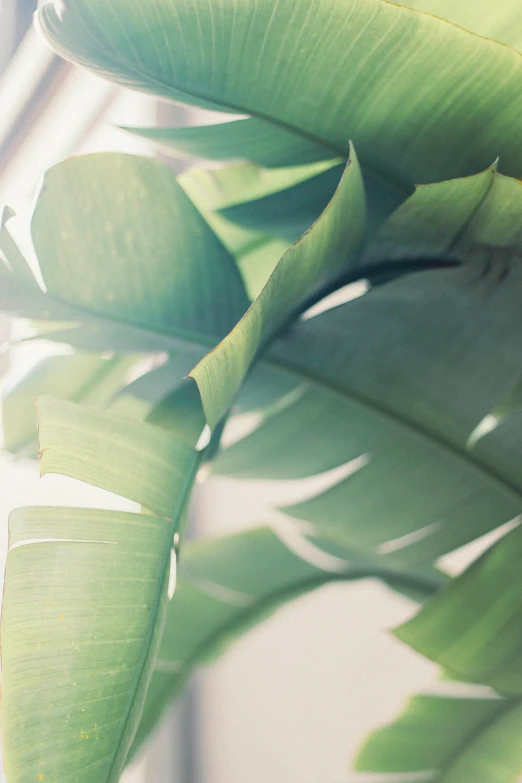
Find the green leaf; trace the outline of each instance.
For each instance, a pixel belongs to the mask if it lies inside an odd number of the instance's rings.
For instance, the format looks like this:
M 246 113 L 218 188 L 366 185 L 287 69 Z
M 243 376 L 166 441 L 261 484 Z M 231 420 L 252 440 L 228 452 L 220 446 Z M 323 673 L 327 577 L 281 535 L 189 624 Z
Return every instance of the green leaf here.
M 2 658 L 3 674 L 2 723 L 4 758 L 10 781 L 48 780 L 117 783 L 136 730 L 166 616 L 172 544 L 197 467 L 197 455 L 188 444 L 153 426 L 130 421 L 68 403 L 44 399 L 39 401 L 42 472 L 60 472 L 128 497 L 149 508 L 156 516 L 99 510 L 37 507 L 18 510 L 11 517 L 2 620 Z
M 3 695 L 2 702 L 3 749 L 6 769 L 12 783 L 32 780 L 91 781 L 117 781 L 136 726 L 165 614 L 169 556 L 173 526 L 161 518 L 117 512 L 41 507 L 13 512 L 10 521 L 11 548 L 8 556 L 2 618 Z
M 0 250 L 7 261 L 9 266 L 15 275 L 23 279 L 27 285 L 29 289 L 38 288 L 31 270 L 24 256 L 20 251 L 7 226 L 8 221 L 15 216 L 14 211 L 8 207 L 2 210 L 0 233 Z
M 522 500 L 521 468 L 522 456 L 519 446 L 519 417 L 512 415 L 470 450 L 469 440 L 476 427 L 522 374 L 519 349 L 522 264 L 513 258 L 508 278 L 499 283 L 496 270 L 483 277 L 481 263 L 411 275 L 373 290 L 365 297 L 304 323 L 286 350 L 285 365 L 291 362 L 302 377 L 306 372 L 314 387 L 295 403 L 267 423 L 272 433 L 286 434 L 292 426 L 295 437 L 288 445 L 289 465 L 300 448 L 299 465 L 317 468 L 320 457 L 324 468 L 366 455 L 359 471 L 319 495 L 285 511 L 316 526 L 325 534 L 336 535 L 350 546 L 383 547 L 403 557 L 435 557 L 472 539 L 519 514 Z M 297 419 L 308 422 L 306 430 L 298 437 Z M 329 428 L 321 433 L 321 421 Z
M 195 363 L 204 355 L 205 349 L 201 347 L 195 347 L 171 353 L 167 362 L 146 372 L 123 388 L 111 405 L 110 409 L 115 412 L 134 403 L 145 416 L 159 403 L 175 390 L 179 388 Z
M 258 240 L 259 235 L 269 234 L 283 237 L 290 243 L 295 241 L 306 231 L 327 205 L 333 195 L 341 177 L 344 165 L 337 160 L 329 160 L 317 163 L 273 169 L 264 169 L 252 164 L 238 164 L 214 170 L 190 170 L 180 176 L 179 182 L 230 250 L 235 253 L 243 252 Z M 241 231 L 222 235 L 220 228 L 232 223 L 240 227 Z M 209 210 L 219 213 L 209 220 Z M 227 222 L 223 224 L 220 218 L 225 218 Z
M 38 11 L 38 26 L 57 52 L 115 81 L 172 100 L 251 115 L 301 133 L 343 158 L 349 155 L 349 140 L 354 141 L 362 166 L 409 190 L 413 185 L 472 174 L 500 158 L 502 172 L 517 177 L 522 176 L 522 152 L 515 128 L 519 128 L 522 61 L 518 52 L 429 15 L 382 0 L 319 0 L 312 5 L 296 0 L 266 0 L 238 5 L 234 0 L 203 4 L 188 0 L 181 4 L 165 0 L 152 0 L 145 5 L 137 0 L 63 0 L 60 5 L 46 4 Z
M 362 264 L 412 260 L 423 258 L 439 258 L 458 257 L 456 251 L 458 246 L 467 227 L 486 197 L 489 197 L 495 178 L 495 168 L 490 168 L 481 173 L 470 177 L 417 187 L 413 196 L 400 206 L 381 227 L 367 249 L 362 260 Z M 520 204 L 515 199 L 514 206 L 518 209 Z M 498 218 L 500 210 L 495 209 Z
M 522 704 L 520 700 L 496 698 L 493 693 L 489 698 L 474 697 L 416 696 L 409 703 L 405 711 L 394 723 L 373 733 L 360 751 L 355 768 L 362 773 L 381 773 L 383 783 L 389 780 L 395 783 L 496 783 L 518 783 L 522 769 L 522 751 L 519 739 L 522 728 Z M 362 775 L 353 777 L 353 783 L 363 783 L 368 778 Z
M 210 125 L 172 128 L 124 128 L 129 132 L 155 142 L 160 150 L 175 157 L 229 161 L 243 159 L 267 168 L 285 166 L 292 166 L 320 161 L 333 157 L 331 149 L 322 146 L 301 135 L 262 119 L 248 118 Z
M 32 222 L 32 236 L 47 290 L 46 294 L 32 281 L 18 273 L 12 264 L 0 267 L 0 308 L 17 315 L 55 321 L 67 321 L 71 325 L 46 336 L 81 347 L 121 351 L 179 350 L 180 346 L 211 346 L 232 327 L 249 305 L 238 270 L 233 260 L 178 184 L 169 168 L 155 160 L 117 154 L 102 154 L 73 159 L 50 170 L 45 177 L 43 191 L 37 203 Z
M 223 342 L 202 360 L 191 373 L 198 385 L 209 425 L 213 428 L 232 403 L 259 349 L 296 310 L 311 293 L 352 264 L 364 237 L 366 212 L 362 179 L 355 154 L 353 154 L 334 197 L 328 207 L 308 232 L 283 256 L 266 285 L 247 313 Z
M 236 260 L 245 284 L 248 295 L 252 301 L 259 295 L 270 276 L 289 246 L 287 241 L 281 238 L 269 238 L 265 241 L 261 241 L 257 246 L 247 248 L 244 252 L 236 256 Z
M 332 537 L 355 549 L 378 551 L 408 562 L 428 561 L 475 538 L 519 514 L 521 503 L 520 408 L 511 405 L 500 419 L 490 418 L 518 386 L 522 373 L 519 349 L 522 261 L 519 252 L 522 189 L 519 183 L 489 171 L 467 181 L 469 195 L 457 181 L 431 186 L 438 198 L 430 198 L 430 187 L 420 189 L 382 228 L 382 236 L 408 237 L 408 224 L 424 222 L 424 209 L 439 231 L 417 236 L 422 252 L 450 253 L 464 262 L 459 267 L 415 273 L 373 289 L 361 298 L 300 323 L 270 348 L 258 367 L 269 361 L 272 374 L 278 365 L 281 376 L 295 383 L 265 415 L 258 429 L 219 455 L 214 467 L 217 472 L 249 477 L 292 478 L 323 472 L 356 459 L 348 476 L 322 493 L 283 510 L 315 526 L 318 534 Z M 490 426 L 478 438 L 476 429 L 485 422 Z M 371 263 L 359 273 L 371 274 Z M 460 220 L 447 219 L 454 213 Z
M 400 588 L 414 589 L 425 595 L 435 592 L 444 580 L 441 574 L 398 573 L 377 559 L 372 560 L 343 551 L 344 565 L 336 571 L 328 571 L 306 562 L 291 552 L 269 528 L 259 528 L 226 537 L 187 543 L 183 550 L 176 593 L 170 605 L 165 632 L 161 644 L 135 745 L 140 745 L 148 735 L 173 697 L 179 694 L 195 666 L 212 660 L 226 649 L 230 643 L 270 615 L 284 603 L 332 581 L 378 578 Z
M 159 516 L 175 518 L 181 513 L 179 483 L 186 470 L 187 461 L 195 462 L 195 455 L 185 442 L 156 427 L 64 401 L 43 397 L 38 400 L 39 432 L 41 473 L 59 473 L 105 489 L 135 501 Z
M 38 396 L 48 395 L 97 407 L 104 407 L 121 388 L 130 369 L 136 361 L 136 357 L 117 357 L 106 359 L 98 354 L 90 353 L 78 353 L 71 355 L 63 355 L 47 358 L 41 362 L 8 391 L 3 400 L 3 421 L 4 449 L 16 454 L 22 453 L 36 456 L 36 444 L 37 434 L 35 400 Z
M 275 191 L 257 195 L 235 192 L 233 202 L 220 208 L 220 214 L 230 221 L 246 228 L 281 237 L 290 242 L 295 242 L 314 222 L 327 206 L 334 194 L 344 169 L 344 165 L 330 161 L 325 164 L 316 164 L 289 170 L 292 175 L 302 169 L 301 177 L 307 174 L 306 178 L 291 185 L 287 185 Z M 260 171 L 258 175 L 261 181 L 266 180 L 266 172 Z M 288 170 L 277 168 L 278 174 Z M 310 176 L 312 170 L 320 171 Z
M 267 244 L 267 234 L 283 236 L 289 241 L 294 241 L 312 225 L 333 195 L 340 179 L 342 168 L 338 160 L 328 160 L 320 163 L 267 170 L 251 164 L 239 164 L 211 170 L 189 169 L 177 179 L 224 244 L 236 258 L 243 270 L 242 256 Z M 373 233 L 380 225 L 404 200 L 406 194 L 397 188 L 386 187 L 380 179 L 367 172 L 363 173 L 368 215 L 368 232 Z
M 38 201 L 32 220 L 32 234 L 39 262 L 47 288 L 53 295 L 74 305 L 110 318 L 168 334 L 180 330 L 220 335 L 230 327 L 245 305 L 242 287 L 232 261 L 213 234 L 205 225 L 168 168 L 154 160 L 116 154 L 100 154 L 71 160 L 50 170 L 44 180 L 44 189 Z M 93 260 L 98 258 L 96 278 L 92 273 Z
M 403 0 L 398 4 L 430 13 L 447 20 L 475 33 L 511 46 L 522 52 L 522 10 L 518 0 L 500 0 L 493 5 L 487 0 L 407 0 Z
M 191 382 L 185 382 L 150 410 L 146 420 L 150 423 L 169 431 L 192 446 L 196 446 L 206 423 L 197 386 Z
M 441 596 L 428 605 L 422 612 L 395 632 L 399 637 L 429 657 L 443 664 L 454 675 L 493 686 L 501 693 L 513 696 L 522 695 L 521 655 L 522 625 L 520 621 L 522 602 L 520 583 L 520 559 L 522 551 L 522 529 L 519 525 L 455 580 Z

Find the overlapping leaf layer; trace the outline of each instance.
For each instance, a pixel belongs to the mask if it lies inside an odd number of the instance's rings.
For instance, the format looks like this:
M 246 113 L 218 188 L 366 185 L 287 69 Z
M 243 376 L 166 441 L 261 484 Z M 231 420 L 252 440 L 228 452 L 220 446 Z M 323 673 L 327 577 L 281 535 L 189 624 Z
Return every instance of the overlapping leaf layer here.
M 359 773 L 387 774 L 400 783 L 516 783 L 522 769 L 520 726 L 518 528 L 447 588 L 437 558 L 514 519 L 521 511 L 522 163 L 522 14 L 517 4 L 432 0 L 396 4 L 380 0 L 257 0 L 147 0 L 66 0 L 40 4 L 38 27 L 58 52 L 113 80 L 161 97 L 250 116 L 218 125 L 171 129 L 130 129 L 177 157 L 220 160 L 220 168 L 175 174 L 158 160 L 113 154 L 75 158 L 48 171 L 31 223 L 44 291 L 10 235 L 8 212 L 0 233 L 0 309 L 33 321 L 34 333 L 71 347 L 71 354 L 49 357 L 4 397 L 5 446 L 16 454 L 33 454 L 38 434 L 30 411 L 37 396 L 42 470 L 80 479 L 137 502 L 143 513 L 54 508 L 18 510 L 12 517 L 2 625 L 4 746 L 9 781 L 113 782 L 195 667 L 287 600 L 334 579 L 377 578 L 419 600 L 436 595 L 398 635 L 458 676 L 494 687 L 499 693 L 417 697 L 397 723 L 370 738 L 358 761 Z M 182 543 L 177 592 L 169 603 L 173 546 L 177 549 L 196 467 L 211 458 L 214 473 L 259 479 L 298 479 L 341 468 L 342 478 L 329 479 L 327 488 L 280 510 L 318 547 L 337 554 L 339 567 L 330 572 L 302 560 L 267 527 L 210 542 Z M 249 434 L 220 449 L 220 437 L 229 420 L 254 413 Z M 205 419 L 212 431 L 209 447 L 201 448 Z

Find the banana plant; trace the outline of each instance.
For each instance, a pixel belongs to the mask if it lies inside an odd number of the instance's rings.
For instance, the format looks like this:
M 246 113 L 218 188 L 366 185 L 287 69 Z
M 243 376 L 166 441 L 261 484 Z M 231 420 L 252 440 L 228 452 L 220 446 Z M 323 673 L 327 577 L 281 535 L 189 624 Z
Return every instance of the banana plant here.
M 46 359 L 4 396 L 5 447 L 16 454 L 39 454 L 42 473 L 58 473 L 102 488 L 137 503 L 135 512 L 55 507 L 19 509 L 12 514 L 2 617 L 2 736 L 8 783 L 114 783 L 197 667 L 212 660 L 240 635 L 288 601 L 333 580 L 378 579 L 420 604 L 420 614 L 397 632 L 398 637 L 445 668 L 450 690 L 416 696 L 398 721 L 372 736 L 361 751 L 351 780 L 403 783 L 516 783 L 522 775 L 520 645 L 519 515 L 522 507 L 522 145 L 522 9 L 512 0 L 476 1 L 298 0 L 65 0 L 40 4 L 35 24 L 54 51 L 112 81 L 166 100 L 243 116 L 217 125 L 183 128 L 128 128 L 176 158 L 213 161 L 211 168 L 192 168 L 178 177 L 158 159 L 106 153 L 64 161 L 46 172 L 30 226 L 43 287 L 13 239 L 8 209 L 1 224 L 0 310 L 33 323 L 33 334 L 69 347 L 69 353 Z M 274 480 L 327 476 L 335 478 L 253 529 L 215 540 L 184 541 L 192 484 L 207 474 Z M 462 575 L 453 579 L 440 568 L 439 558 L 509 523 L 512 530 Z M 335 556 L 331 570 L 306 561 L 286 544 L 277 519 L 308 547 Z M 232 442 L 224 436 L 247 415 L 253 425 Z

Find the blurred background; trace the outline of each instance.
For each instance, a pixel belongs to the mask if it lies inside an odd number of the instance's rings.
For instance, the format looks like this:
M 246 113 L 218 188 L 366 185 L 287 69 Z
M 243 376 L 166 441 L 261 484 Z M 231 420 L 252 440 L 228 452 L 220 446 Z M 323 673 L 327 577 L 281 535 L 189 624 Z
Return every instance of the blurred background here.
M 413 613 L 415 605 L 373 582 L 348 585 L 334 584 L 293 602 L 240 641 L 212 667 L 199 672 L 183 700 L 174 707 L 137 762 L 124 774 L 123 783 L 349 783 L 351 761 L 359 744 L 372 729 L 396 716 L 410 693 L 432 687 L 437 673 L 434 666 L 394 640 L 387 631 Z M 73 155 L 104 151 L 118 151 L 155 156 L 151 145 L 118 129 L 119 125 L 139 126 L 196 124 L 220 120 L 216 115 L 170 106 L 112 85 L 57 58 L 43 45 L 30 25 L 37 0 L 0 0 L 0 206 L 9 205 L 17 212 L 16 237 L 30 255 L 28 228 L 32 207 L 44 170 Z M 195 496 L 191 522 L 193 535 L 214 535 L 265 521 L 270 503 L 300 499 L 304 482 L 275 483 L 212 479 Z M 133 508 L 118 498 L 68 479 L 50 475 L 40 480 L 37 463 L 0 454 L 0 537 L 1 575 L 6 554 L 8 512 L 21 504 L 56 504 Z M 32 366 L 58 349 L 42 340 L 6 349 L 23 331 L 23 326 L 0 317 L 4 392 Z M 469 559 L 469 553 L 457 553 L 447 564 L 456 571 Z M 185 164 L 171 160 L 167 163 L 180 172 Z

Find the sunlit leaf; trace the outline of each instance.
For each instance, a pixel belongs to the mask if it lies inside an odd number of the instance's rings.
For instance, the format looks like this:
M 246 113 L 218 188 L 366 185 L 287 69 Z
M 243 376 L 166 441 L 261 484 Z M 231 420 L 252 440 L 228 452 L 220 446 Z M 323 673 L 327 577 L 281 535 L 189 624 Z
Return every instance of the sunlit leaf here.
M 206 356 L 191 373 L 200 390 L 207 419 L 211 427 L 215 425 L 233 401 L 258 350 L 284 323 L 313 291 L 354 263 L 365 234 L 366 218 L 364 191 L 360 171 L 354 154 L 348 165 L 333 199 L 313 226 L 282 258 L 262 291 L 244 317 L 216 350 Z
M 170 99 L 209 108 L 249 114 L 299 132 L 343 158 L 349 154 L 349 140 L 354 143 L 363 166 L 403 187 L 476 173 L 500 157 L 501 172 L 522 176 L 522 153 L 519 142 L 522 63 L 519 53 L 500 43 L 482 38 L 436 17 L 381 0 L 318 0 L 311 5 L 297 0 L 261 0 L 254 4 L 223 0 L 219 3 L 173 2 L 169 0 L 150 0 L 146 5 L 138 0 L 64 0 L 59 4 L 44 4 L 38 14 L 39 28 L 59 53 L 123 84 Z
M 289 514 L 314 525 L 317 531 L 355 548 L 374 551 L 410 562 L 438 557 L 518 515 L 521 503 L 520 409 L 513 406 L 477 438 L 477 427 L 495 412 L 521 379 L 520 339 L 520 222 L 522 190 L 519 183 L 489 171 L 469 180 L 422 187 L 383 227 L 375 242 L 378 258 L 386 257 L 383 247 L 392 248 L 390 237 L 413 256 L 414 243 L 407 249 L 403 241 L 428 212 L 427 226 L 440 226 L 437 232 L 416 235 L 423 254 L 452 255 L 463 264 L 454 268 L 418 272 L 373 289 L 362 297 L 296 325 L 269 350 L 264 360 L 295 385 L 274 402 L 254 432 L 221 453 L 213 468 L 218 472 L 257 478 L 295 478 L 322 472 L 356 459 L 350 475 L 320 494 L 284 510 Z M 365 258 L 371 272 L 372 245 Z
M 4 397 L 2 411 L 4 448 L 14 453 L 22 452 L 27 455 L 36 456 L 37 425 L 36 420 L 35 399 L 42 395 L 48 395 L 76 402 L 103 407 L 124 384 L 127 373 L 136 361 L 136 357 L 116 357 L 107 359 L 93 353 L 79 353 L 71 355 L 56 356 L 45 359 L 15 385 Z
M 197 465 L 196 452 L 186 443 L 150 424 L 143 424 L 44 397 L 39 403 L 42 470 L 72 476 L 133 499 L 158 516 L 113 511 L 41 507 L 21 509 L 12 514 L 2 617 L 2 729 L 4 758 L 10 781 L 49 780 L 117 783 L 136 730 L 166 616 L 173 539 L 186 503 Z
M 443 664 L 453 675 L 491 685 L 503 694 L 519 696 L 522 692 L 521 657 L 522 624 L 520 620 L 521 615 L 520 560 L 522 549 L 522 527 L 518 526 L 460 576 L 435 600 L 427 605 L 422 612 L 396 631 L 399 637 L 429 657 Z

